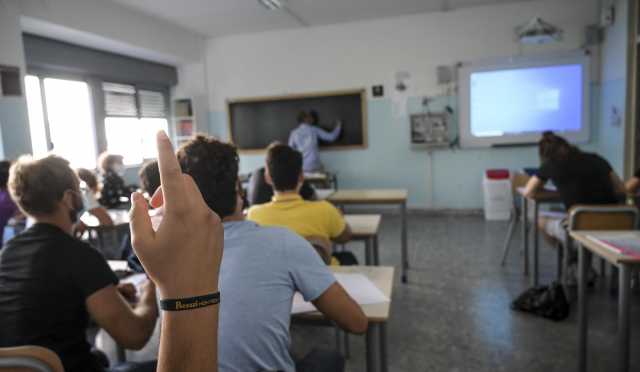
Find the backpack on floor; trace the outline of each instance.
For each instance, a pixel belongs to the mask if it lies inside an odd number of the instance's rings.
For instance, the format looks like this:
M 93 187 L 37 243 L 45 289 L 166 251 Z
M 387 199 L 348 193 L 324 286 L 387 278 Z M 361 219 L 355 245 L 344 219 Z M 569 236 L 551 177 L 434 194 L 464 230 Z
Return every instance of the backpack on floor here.
M 556 321 L 564 320 L 568 317 L 570 310 L 570 306 L 566 296 L 562 285 L 557 282 L 553 282 L 548 286 L 540 286 L 531 288 L 527 290 L 519 296 L 512 302 L 511 307 L 513 310 L 531 313 L 535 315 Z

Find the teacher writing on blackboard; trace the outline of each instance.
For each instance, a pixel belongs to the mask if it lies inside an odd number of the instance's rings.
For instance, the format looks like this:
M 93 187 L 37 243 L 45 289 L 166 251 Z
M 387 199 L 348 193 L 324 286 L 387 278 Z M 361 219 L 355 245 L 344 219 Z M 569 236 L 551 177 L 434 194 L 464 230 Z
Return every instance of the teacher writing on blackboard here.
M 338 120 L 334 129 L 330 132 L 326 131 L 318 126 L 318 114 L 314 111 L 308 112 L 302 111 L 297 116 L 298 127 L 291 132 L 289 138 L 289 146 L 301 152 L 303 156 L 303 171 L 307 173 L 314 172 L 322 172 L 324 169 L 319 157 L 318 138 L 330 142 L 334 142 L 340 134 L 341 130 L 341 122 Z

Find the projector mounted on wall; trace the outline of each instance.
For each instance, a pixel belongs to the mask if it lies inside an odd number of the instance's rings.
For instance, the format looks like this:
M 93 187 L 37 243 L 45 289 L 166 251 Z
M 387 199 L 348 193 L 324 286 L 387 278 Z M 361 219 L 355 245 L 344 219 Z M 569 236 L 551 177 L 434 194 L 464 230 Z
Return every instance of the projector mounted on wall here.
M 516 28 L 516 34 L 521 44 L 543 44 L 560 41 L 562 38 L 562 30 L 544 21 L 540 17 L 535 17 L 524 25 Z

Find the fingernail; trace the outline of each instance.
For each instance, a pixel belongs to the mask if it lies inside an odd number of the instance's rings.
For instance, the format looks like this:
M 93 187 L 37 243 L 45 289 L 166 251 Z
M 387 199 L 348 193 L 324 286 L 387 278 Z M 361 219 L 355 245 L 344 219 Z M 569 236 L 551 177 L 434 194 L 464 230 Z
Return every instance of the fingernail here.
M 169 138 L 165 131 L 163 130 L 161 131 L 159 131 L 158 134 L 159 137 L 164 140 L 169 140 Z

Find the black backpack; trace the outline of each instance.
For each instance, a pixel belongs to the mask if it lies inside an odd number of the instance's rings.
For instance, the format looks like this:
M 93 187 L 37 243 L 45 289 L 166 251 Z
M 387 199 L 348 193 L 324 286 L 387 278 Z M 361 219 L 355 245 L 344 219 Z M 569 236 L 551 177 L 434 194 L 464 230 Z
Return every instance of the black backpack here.
M 553 282 L 548 286 L 539 286 L 528 289 L 514 300 L 511 305 L 511 309 L 518 311 L 527 312 L 549 319 L 556 321 L 560 321 L 567 318 L 570 311 L 570 307 L 562 285 L 557 282 Z

